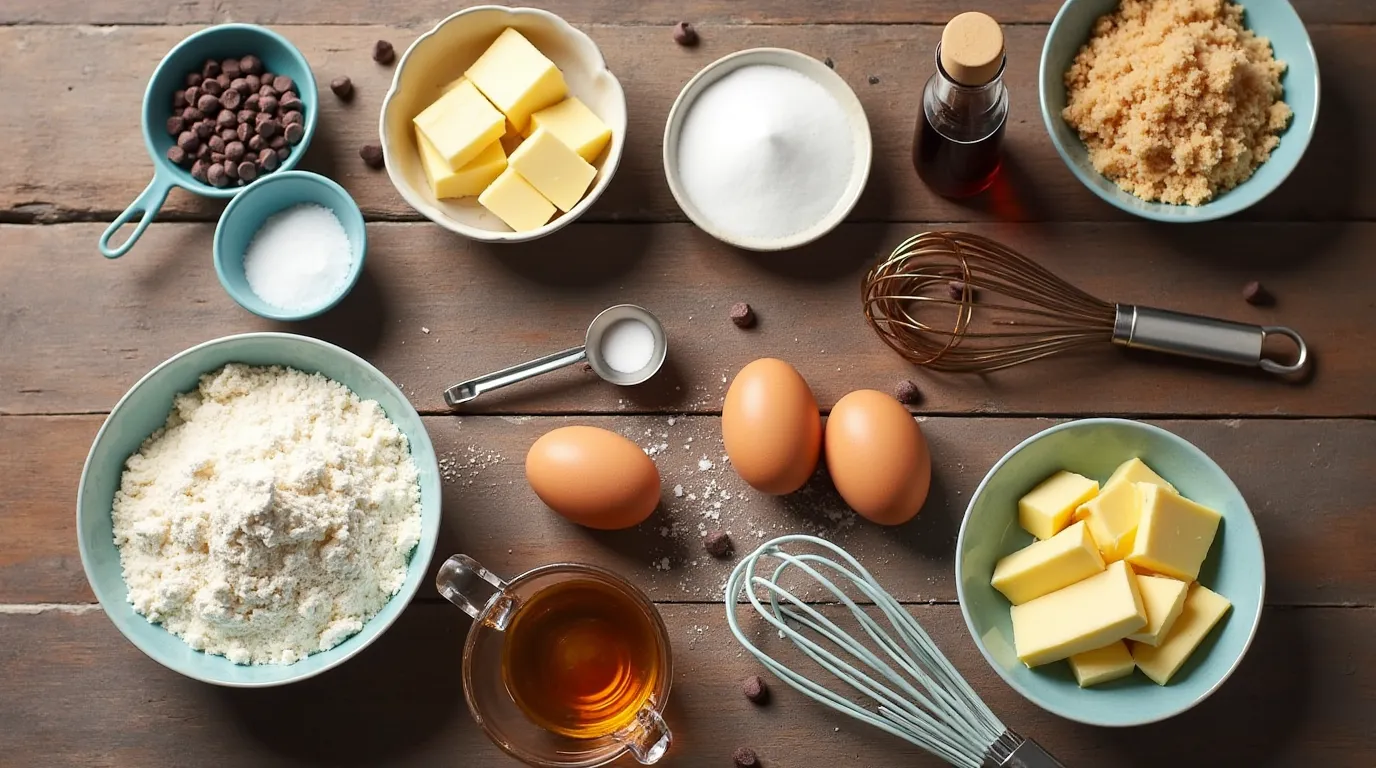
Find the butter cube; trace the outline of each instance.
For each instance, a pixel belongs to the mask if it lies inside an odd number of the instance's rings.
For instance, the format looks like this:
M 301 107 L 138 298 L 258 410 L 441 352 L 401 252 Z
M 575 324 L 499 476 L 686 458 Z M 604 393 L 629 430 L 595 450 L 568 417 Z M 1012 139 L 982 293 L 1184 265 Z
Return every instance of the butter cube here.
M 1118 679 L 1130 675 L 1135 667 L 1134 660 L 1125 643 L 1120 640 L 1100 648 L 1069 656 L 1069 663 L 1080 687 L 1084 688 Z
M 1106 562 L 1111 562 L 1124 559 L 1131 550 L 1139 523 L 1140 511 L 1140 492 L 1135 484 L 1130 482 L 1121 482 L 1114 484 L 1106 484 L 1098 495 L 1081 505 L 1075 510 L 1074 519 L 1085 522 Z
M 524 130 L 532 113 L 559 102 L 567 93 L 566 83 L 559 69 L 518 31 L 507 27 L 491 45 L 465 72 L 466 77 L 499 109 L 508 117 L 518 130 Z
M 991 583 L 1015 606 L 1058 590 L 1104 570 L 1105 563 L 1086 525 L 1080 521 L 1049 539 L 1036 542 L 1001 559 L 995 566 Z
M 1011 608 L 1014 644 L 1018 656 L 1029 668 L 1059 660 L 1121 640 L 1146 625 L 1147 619 L 1134 574 L 1125 562 L 1120 561 L 1110 565 L 1102 572 L 1059 590 Z
M 596 169 L 585 161 L 546 129 L 536 131 L 519 146 L 509 159 L 510 166 L 533 186 L 546 198 L 562 211 L 568 212 L 581 200 L 596 174 Z
M 558 103 L 534 113 L 524 133 L 527 137 L 540 127 L 546 128 L 557 138 L 580 155 L 585 161 L 592 163 L 599 155 L 612 136 L 611 129 L 576 97 L 569 97 Z
M 1188 582 L 1197 579 L 1200 568 L 1215 537 L 1221 518 L 1218 512 L 1182 497 L 1173 491 L 1148 483 L 1137 483 L 1142 495 L 1141 518 L 1132 548 L 1126 559 L 1135 566 Z
M 1149 622 L 1142 630 L 1129 636 L 1130 640 L 1157 647 L 1169 633 L 1180 614 L 1185 603 L 1189 585 L 1184 582 L 1166 577 L 1147 575 L 1137 575 L 1137 581 Z
M 1132 651 L 1135 663 L 1147 676 L 1160 685 L 1167 684 L 1212 629 L 1231 607 L 1231 603 L 1224 597 L 1196 583 L 1189 591 L 1184 607 L 1173 628 L 1160 645 L 1155 647 L 1144 644 L 1135 644 Z
M 489 145 L 475 158 L 458 170 L 453 170 L 424 135 L 417 128 L 416 137 L 424 171 L 436 198 L 444 199 L 479 195 L 507 167 L 507 159 L 499 143 L 495 142 Z
M 1119 482 L 1142 482 L 1151 483 L 1172 491 L 1176 490 L 1174 486 L 1160 476 L 1139 458 L 1133 458 L 1124 462 L 1118 466 L 1103 486 L 1106 488 Z
M 466 77 L 461 76 L 441 87 L 441 93 L 443 94 L 455 89 L 468 80 Z
M 479 203 L 496 215 L 515 231 L 529 231 L 544 225 L 555 213 L 555 207 L 509 166 L 478 197 Z
M 1059 471 L 1042 482 L 1018 501 L 1019 523 L 1023 528 L 1039 539 L 1049 539 L 1064 528 L 1077 508 L 1098 494 L 1099 487 L 1096 481 L 1068 471 Z
M 463 82 L 447 92 L 413 119 L 414 125 L 452 169 L 460 169 L 503 134 L 505 119 L 470 82 Z

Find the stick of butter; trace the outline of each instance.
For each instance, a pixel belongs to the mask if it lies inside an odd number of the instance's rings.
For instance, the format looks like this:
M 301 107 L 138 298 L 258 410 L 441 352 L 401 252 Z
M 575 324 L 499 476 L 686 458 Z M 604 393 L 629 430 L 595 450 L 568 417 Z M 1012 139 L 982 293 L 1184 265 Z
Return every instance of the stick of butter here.
M 1184 607 L 1173 628 L 1159 647 L 1155 647 L 1141 643 L 1135 644 L 1132 651 L 1135 663 L 1147 676 L 1160 685 L 1166 685 L 1212 629 L 1231 607 L 1231 603 L 1224 597 L 1196 583 L 1189 591 Z
M 1049 539 L 1036 542 L 1003 558 L 996 564 L 991 582 L 1015 606 L 1058 590 L 1104 570 L 1105 563 L 1085 523 L 1076 523 Z
M 1108 566 L 1105 571 L 1057 591 L 1011 608 L 1014 643 L 1018 657 L 1030 668 L 1108 645 L 1146 626 L 1147 618 L 1134 574 L 1125 562 L 1119 561 Z
M 1131 458 L 1118 466 L 1103 486 L 1106 488 L 1119 482 L 1126 482 L 1130 483 L 1141 482 L 1151 483 L 1175 492 L 1176 488 L 1158 474 L 1139 458 Z
M 516 231 L 529 231 L 543 226 L 556 212 L 555 206 L 546 199 L 532 186 L 509 166 L 479 195 L 478 202 Z
M 1068 661 L 1080 687 L 1084 688 L 1118 679 L 1130 675 L 1136 667 L 1132 655 L 1123 641 L 1119 640 L 1106 646 L 1070 656 Z
M 465 81 L 450 89 L 413 119 L 414 126 L 427 139 L 452 169 L 463 167 L 489 145 L 501 138 L 505 127 L 505 118 L 470 82 Z
M 532 113 L 559 102 L 567 93 L 566 83 L 560 70 L 524 36 L 514 28 L 506 28 L 481 56 L 466 70 L 465 75 L 490 101 L 507 116 L 518 130 L 524 130 Z
M 1126 559 L 1135 566 L 1187 582 L 1195 580 L 1217 532 L 1222 515 L 1214 510 L 1184 498 L 1173 491 L 1148 483 L 1137 483 L 1142 495 L 1141 517 L 1133 545 Z
M 1049 539 L 1065 527 L 1075 510 L 1098 493 L 1099 486 L 1096 481 L 1068 471 L 1059 471 L 1039 484 L 1019 500 L 1018 506 L 1020 526 L 1039 539 Z
M 1138 585 L 1148 617 L 1148 624 L 1142 630 L 1129 636 L 1130 640 L 1157 646 L 1168 635 L 1183 609 L 1189 585 L 1182 581 L 1167 577 L 1138 574 L 1137 579 Z
M 1139 523 L 1141 502 L 1139 490 L 1135 484 L 1128 482 L 1119 482 L 1115 484 L 1106 484 L 1098 495 L 1079 506 L 1074 513 L 1074 519 L 1085 521 L 1106 563 L 1124 559 L 1131 550 Z

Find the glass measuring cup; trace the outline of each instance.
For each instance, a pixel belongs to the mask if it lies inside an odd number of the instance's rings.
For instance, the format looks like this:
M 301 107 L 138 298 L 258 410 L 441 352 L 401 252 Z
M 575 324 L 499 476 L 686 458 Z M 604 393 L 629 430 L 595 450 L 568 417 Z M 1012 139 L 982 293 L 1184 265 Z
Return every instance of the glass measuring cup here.
M 595 373 L 604 380 L 624 387 L 642 383 L 658 372 L 667 354 L 667 340 L 662 326 L 656 317 L 644 308 L 629 303 L 608 307 L 595 317 L 586 332 L 585 344 L 459 383 L 445 390 L 444 398 L 447 405 L 455 407 L 473 400 L 482 394 L 578 363 L 587 362 Z M 651 339 L 645 364 L 635 370 L 621 370 L 610 362 L 604 344 L 614 333 L 618 324 L 628 321 L 641 324 L 648 329 Z
M 609 763 L 626 753 L 642 764 L 657 763 L 671 744 L 671 734 L 661 715 L 672 683 L 672 657 L 667 630 L 652 602 L 638 589 L 612 572 L 589 565 L 562 563 L 537 567 L 506 582 L 471 558 L 461 554 L 450 557 L 440 568 L 435 580 L 440 593 L 475 619 L 468 633 L 461 661 L 465 694 L 471 714 L 487 736 L 509 755 L 538 768 L 592 768 Z M 629 612 L 634 623 L 648 628 L 647 651 L 652 674 L 647 680 L 648 694 L 626 723 L 612 732 L 587 738 L 572 737 L 536 723 L 520 706 L 507 676 L 514 634 L 527 621 L 521 610 L 529 606 L 536 611 L 543 596 L 580 583 L 593 583 Z

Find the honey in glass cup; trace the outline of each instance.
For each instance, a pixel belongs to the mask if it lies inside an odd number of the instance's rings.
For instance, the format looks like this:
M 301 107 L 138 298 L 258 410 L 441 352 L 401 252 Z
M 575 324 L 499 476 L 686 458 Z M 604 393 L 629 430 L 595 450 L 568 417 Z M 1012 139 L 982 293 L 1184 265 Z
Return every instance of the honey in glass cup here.
M 464 692 L 474 719 L 494 743 L 519 760 L 543 768 L 589 768 L 606 764 L 627 753 L 645 765 L 659 761 L 671 742 L 671 734 L 661 716 L 673 677 L 668 633 L 655 607 L 641 591 L 610 571 L 582 564 L 548 564 L 505 582 L 465 555 L 454 555 L 441 568 L 435 580 L 441 593 L 476 619 L 469 632 L 463 655 Z

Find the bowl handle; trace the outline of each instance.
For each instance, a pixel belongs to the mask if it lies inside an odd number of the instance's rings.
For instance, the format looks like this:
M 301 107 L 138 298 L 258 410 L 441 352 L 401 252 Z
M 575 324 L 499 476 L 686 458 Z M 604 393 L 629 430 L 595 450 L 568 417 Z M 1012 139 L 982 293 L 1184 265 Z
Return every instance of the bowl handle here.
M 119 258 L 128 252 L 144 231 L 161 208 L 173 184 L 161 171 L 156 171 L 150 183 L 140 195 L 108 226 L 99 239 L 99 248 L 102 255 L 109 259 Z M 141 215 L 142 217 L 131 234 L 120 246 L 112 247 L 109 242 L 121 227 Z

